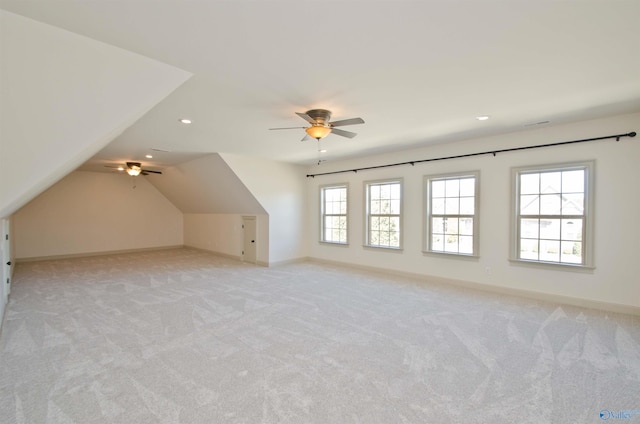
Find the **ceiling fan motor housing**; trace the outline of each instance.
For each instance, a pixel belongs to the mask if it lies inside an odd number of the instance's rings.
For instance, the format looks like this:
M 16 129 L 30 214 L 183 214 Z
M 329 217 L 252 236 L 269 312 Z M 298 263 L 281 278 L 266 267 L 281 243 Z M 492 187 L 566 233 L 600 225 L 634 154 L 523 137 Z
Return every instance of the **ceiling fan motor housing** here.
M 331 116 L 331 112 L 329 110 L 321 109 L 313 109 L 306 112 L 307 115 L 311 118 L 318 124 L 323 125 L 323 126 L 328 124 L 330 120 Z

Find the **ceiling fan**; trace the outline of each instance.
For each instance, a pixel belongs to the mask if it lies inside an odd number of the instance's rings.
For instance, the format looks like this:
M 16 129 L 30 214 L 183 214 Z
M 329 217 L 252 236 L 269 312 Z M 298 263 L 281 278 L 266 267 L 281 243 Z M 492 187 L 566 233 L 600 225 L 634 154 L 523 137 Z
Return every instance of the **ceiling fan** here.
M 306 135 L 301 141 L 309 140 L 309 137 L 314 138 L 318 141 L 331 133 L 348 138 L 353 138 L 358 134 L 353 132 L 342 130 L 335 127 L 359 124 L 364 124 L 363 118 L 354 118 L 336 121 L 330 121 L 331 117 L 331 111 L 323 109 L 312 109 L 304 113 L 296 112 L 296 114 L 312 125 L 309 127 L 295 127 L 269 128 L 272 130 L 298 129 L 300 128 L 305 129 Z
M 126 167 L 121 165 L 117 166 L 118 165 L 105 165 L 105 167 L 110 168 L 114 168 L 120 171 L 126 171 L 129 175 L 133 176 L 144 175 L 149 175 L 150 173 L 157 174 L 162 174 L 162 171 L 157 171 L 146 169 L 142 169 L 142 166 L 140 162 L 126 162 Z

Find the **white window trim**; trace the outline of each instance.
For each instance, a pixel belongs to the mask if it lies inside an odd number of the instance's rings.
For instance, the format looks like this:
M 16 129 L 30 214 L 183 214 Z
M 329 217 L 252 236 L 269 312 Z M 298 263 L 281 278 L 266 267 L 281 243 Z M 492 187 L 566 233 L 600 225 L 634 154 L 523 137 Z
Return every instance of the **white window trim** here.
M 423 253 L 425 254 L 465 259 L 470 258 L 479 258 L 479 249 L 480 243 L 479 239 L 480 215 L 480 170 L 474 171 L 460 172 L 441 174 L 427 175 L 423 177 L 423 190 L 424 202 L 423 225 Z M 460 179 L 467 177 L 475 177 L 474 190 L 475 203 L 474 208 L 473 243 L 473 254 L 467 254 L 463 253 L 435 251 L 431 249 L 431 230 L 430 226 L 431 220 L 431 199 L 430 186 L 429 182 L 433 180 Z
M 586 270 L 595 269 L 594 252 L 594 204 L 595 200 L 594 185 L 595 161 L 582 161 L 578 162 L 569 162 L 531 166 L 515 167 L 511 169 L 511 208 L 512 206 L 509 261 L 514 264 L 538 267 L 545 267 L 549 269 L 580 270 Z M 519 251 L 518 251 L 520 235 L 518 220 L 519 214 L 519 185 L 518 178 L 521 172 L 534 171 L 544 172 L 553 171 L 565 171 L 573 169 L 586 169 L 585 192 L 586 200 L 584 206 L 584 232 L 582 236 L 583 250 L 583 263 L 579 264 L 523 259 L 519 258 Z
M 387 178 L 389 179 L 384 179 L 364 181 L 364 229 L 364 242 L 363 247 L 370 249 L 380 249 L 390 251 L 402 251 L 404 238 L 403 236 L 404 228 L 404 182 L 403 178 Z M 369 218 L 370 214 L 369 210 L 370 206 L 369 199 L 369 186 L 379 184 L 394 184 L 399 182 L 400 186 L 400 209 L 399 220 L 400 224 L 399 239 L 399 246 L 395 247 L 376 245 L 371 245 L 369 240 L 370 236 L 369 231 Z
M 348 183 L 336 183 L 334 184 L 327 184 L 319 186 L 320 208 L 320 224 L 319 243 L 328 245 L 339 246 L 348 246 L 350 238 L 350 225 L 349 221 L 350 199 L 350 191 Z M 325 206 L 324 199 L 324 190 L 333 188 L 346 188 L 347 196 L 347 210 L 345 216 L 347 223 L 347 242 L 329 241 L 324 239 L 324 220 L 325 216 L 324 210 Z

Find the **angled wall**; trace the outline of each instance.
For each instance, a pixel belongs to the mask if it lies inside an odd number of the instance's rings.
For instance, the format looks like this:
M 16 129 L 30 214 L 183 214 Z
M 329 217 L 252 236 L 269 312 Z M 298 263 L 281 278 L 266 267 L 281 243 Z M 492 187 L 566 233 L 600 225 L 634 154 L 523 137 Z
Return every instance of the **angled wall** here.
M 162 175 L 149 175 L 149 181 L 154 185 L 184 213 L 184 245 L 211 251 L 225 256 L 241 259 L 243 248 L 242 215 L 255 216 L 257 221 L 257 263 L 269 264 L 269 216 L 261 204 L 227 164 L 218 154 L 210 154 L 205 156 L 164 169 Z
M 306 180 L 304 167 L 286 163 L 224 153 L 221 157 L 263 207 L 269 216 L 269 264 L 277 264 L 307 257 L 307 206 L 305 202 Z
M 188 72 L 85 37 L 0 10 L 0 217 L 7 217 L 47 188 L 87 160 L 191 76 Z

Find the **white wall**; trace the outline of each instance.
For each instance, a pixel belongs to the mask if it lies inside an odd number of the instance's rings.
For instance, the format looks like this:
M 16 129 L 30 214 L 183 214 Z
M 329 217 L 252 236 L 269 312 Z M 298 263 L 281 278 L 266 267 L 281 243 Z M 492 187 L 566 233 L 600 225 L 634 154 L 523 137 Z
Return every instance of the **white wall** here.
M 307 257 L 307 229 L 305 196 L 306 190 L 305 171 L 303 167 L 280 162 L 259 159 L 231 154 L 221 154 L 222 158 L 235 173 L 267 212 L 269 225 L 268 234 L 269 241 L 268 264 L 275 264 Z
M 243 214 L 184 214 L 184 242 L 185 246 L 195 247 L 238 259 L 242 259 L 243 243 Z M 268 264 L 268 219 L 268 215 L 256 215 L 256 250 L 257 262 L 261 264 Z
M 0 217 L 7 217 L 54 183 L 87 160 L 191 76 L 188 72 L 88 38 L 0 10 Z
M 176 246 L 183 245 L 183 214 L 143 177 L 131 177 L 125 174 L 76 171 L 66 177 L 26 205 L 13 215 L 14 257 L 20 259 L 117 251 L 124 250 Z
M 594 305 L 600 302 L 634 308 L 640 307 L 640 286 L 637 274 L 638 255 L 640 251 L 640 199 L 637 188 L 640 153 L 640 136 L 619 141 L 605 141 L 484 156 L 317 177 L 307 180 L 307 200 L 310 206 L 307 226 L 311 229 L 310 256 L 314 258 L 457 280 L 508 289 L 523 290 L 558 297 L 570 297 Z M 557 271 L 546 268 L 517 265 L 508 262 L 510 232 L 511 190 L 510 167 L 595 159 L 595 270 L 588 272 Z M 480 170 L 480 258 L 475 260 L 422 255 L 423 231 L 423 175 Z M 476 152 L 488 150 L 589 138 L 640 130 L 640 113 L 459 142 L 452 145 L 441 145 L 380 156 L 327 164 L 320 167 L 309 168 L 308 173 L 314 173 Z M 364 248 L 364 181 L 396 177 L 404 178 L 404 251 L 396 252 Z M 344 182 L 349 183 L 349 247 L 343 248 L 318 243 L 319 213 L 319 185 Z

